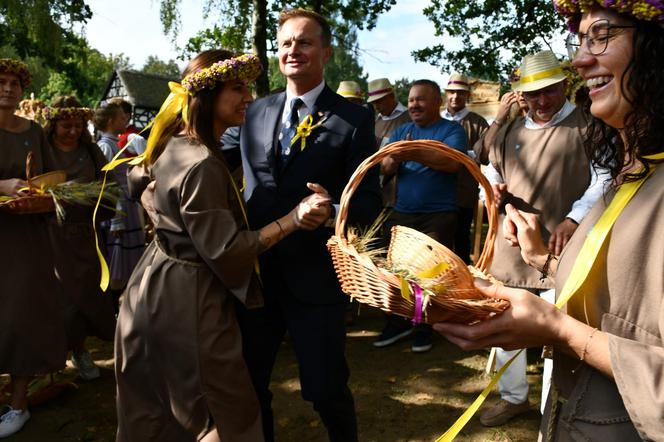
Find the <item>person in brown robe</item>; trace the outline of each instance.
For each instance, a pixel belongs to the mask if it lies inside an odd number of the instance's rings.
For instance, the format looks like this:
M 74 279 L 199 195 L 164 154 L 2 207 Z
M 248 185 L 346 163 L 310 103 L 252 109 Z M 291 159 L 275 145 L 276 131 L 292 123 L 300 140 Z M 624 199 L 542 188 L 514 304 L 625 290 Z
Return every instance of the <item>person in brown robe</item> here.
M 85 347 L 85 338 L 91 334 L 105 340 L 113 340 L 115 320 L 110 294 L 101 292 L 100 285 L 101 272 L 95 245 L 96 238 L 92 223 L 93 207 L 69 205 L 65 207 L 65 219 L 61 226 L 54 218 L 50 225 L 50 234 L 53 245 L 56 269 L 63 302 L 68 348 L 72 350 L 72 361 L 82 379 L 89 380 L 99 377 L 100 373 Z M 87 123 L 93 112 L 83 107 L 74 96 L 62 96 L 56 98 L 51 105 L 43 114 L 46 120 L 45 130 L 50 146 L 48 160 L 50 167 L 55 170 L 64 170 L 67 174 L 67 180 L 86 183 L 103 179 L 102 167 L 106 164 L 106 159 L 87 131 Z
M 242 355 L 242 340 L 236 318 L 233 297 L 250 308 L 263 305 L 255 269 L 258 255 L 295 230 L 317 228 L 329 215 L 330 196 L 318 184 L 308 184 L 314 193 L 300 202 L 291 212 L 259 230 L 249 230 L 244 218 L 241 196 L 220 153 L 219 139 L 226 128 L 243 124 L 246 108 L 252 100 L 248 84 L 261 72 L 258 58 L 234 57 L 227 50 L 214 50 L 201 53 L 191 61 L 185 71 L 182 86 L 171 83 L 173 93 L 167 99 L 186 104 L 187 113 L 163 111 L 156 117 L 142 167 L 135 167 L 130 173 L 130 191 L 137 196 L 145 189 L 145 174 L 154 181 L 149 210 L 154 221 L 155 237 L 144 253 L 129 281 L 120 310 L 116 333 L 116 360 L 118 428 L 117 441 L 263 441 L 259 403 Z M 212 76 L 219 66 L 227 67 L 220 76 Z
M 437 324 L 436 329 L 465 350 L 498 345 L 509 349 L 543 345 L 552 345 L 554 362 L 553 383 L 540 433 L 540 440 L 569 441 L 664 441 L 664 231 L 661 220 L 664 215 L 664 171 L 661 166 L 664 150 L 661 141 L 664 136 L 664 82 L 659 74 L 664 68 L 664 58 L 654 55 L 664 53 L 664 29 L 656 22 L 635 18 L 639 10 L 628 8 L 621 13 L 599 6 L 567 7 L 558 2 L 557 6 L 568 15 L 570 26 L 578 30 L 579 45 L 570 48 L 574 54 L 573 64 L 590 88 L 592 120 L 586 137 L 586 146 L 592 160 L 600 166 L 610 168 L 613 179 L 612 185 L 582 222 L 559 259 L 549 253 L 537 227 L 537 217 L 509 206 L 504 235 L 514 245 L 520 247 L 523 259 L 532 266 L 556 279 L 557 296 L 581 263 L 580 257 L 587 238 L 625 183 L 643 182 L 634 196 L 623 207 L 596 255 L 587 277 L 562 311 L 526 291 L 492 286 L 480 288 L 488 295 L 510 300 L 512 306 L 500 316 L 475 326 Z
M 65 335 L 58 297 L 54 295 L 56 284 L 51 246 L 48 234 L 48 224 L 51 214 L 14 214 L 0 210 L 0 242 L 2 249 L 0 257 L 0 373 L 11 374 L 11 401 L 7 410 L 3 410 L 0 419 L 0 437 L 6 437 L 21 429 L 30 416 L 27 406 L 27 386 L 33 376 L 53 372 L 64 367 L 66 354 Z M 36 175 L 45 172 L 45 158 L 48 148 L 42 128 L 36 123 L 13 114 L 30 79 L 27 67 L 16 60 L 0 59 L 0 197 L 16 197 L 26 185 L 26 158 L 29 152 L 33 153 L 32 173 Z

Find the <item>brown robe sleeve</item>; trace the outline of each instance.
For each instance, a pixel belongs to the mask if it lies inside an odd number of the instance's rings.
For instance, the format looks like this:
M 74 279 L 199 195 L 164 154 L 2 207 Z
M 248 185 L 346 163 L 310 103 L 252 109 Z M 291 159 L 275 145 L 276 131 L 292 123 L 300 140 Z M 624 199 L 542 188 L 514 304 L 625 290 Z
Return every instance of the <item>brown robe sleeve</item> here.
M 633 423 L 643 440 L 664 440 L 664 344 L 660 338 L 651 335 L 648 343 L 639 342 L 614 335 L 609 333 L 609 346 L 610 358 L 616 384 Z M 660 304 L 659 309 L 659 324 L 660 336 L 664 336 L 664 304 Z M 640 328 L 637 325 L 625 322 L 624 327 Z M 642 328 L 641 333 L 647 333 Z
M 259 231 L 241 230 L 231 209 L 230 204 L 238 204 L 228 173 L 223 164 L 213 157 L 208 157 L 192 167 L 183 180 L 180 191 L 180 212 L 185 226 L 199 255 L 234 296 L 245 304 L 257 256 L 264 249 L 259 240 Z

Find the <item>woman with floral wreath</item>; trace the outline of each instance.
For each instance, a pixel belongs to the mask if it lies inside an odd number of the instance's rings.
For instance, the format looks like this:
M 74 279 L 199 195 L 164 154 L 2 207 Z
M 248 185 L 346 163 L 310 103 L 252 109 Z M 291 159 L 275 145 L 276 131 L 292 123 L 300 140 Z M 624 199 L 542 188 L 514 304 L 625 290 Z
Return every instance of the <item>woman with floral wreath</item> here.
M 546 275 L 555 275 L 557 304 L 566 308 L 562 311 L 526 291 L 492 286 L 481 289 L 489 296 L 508 299 L 512 306 L 501 315 L 476 325 L 437 324 L 435 328 L 453 342 L 465 349 L 497 346 L 512 349 L 543 345 L 553 346 L 553 382 L 541 429 L 541 439 L 560 441 L 664 441 L 664 225 L 661 221 L 664 217 L 664 93 L 664 4 L 660 1 L 554 0 L 555 8 L 566 17 L 575 37 L 568 41 L 573 64 L 590 89 L 592 119 L 586 139 L 586 150 L 595 164 L 610 169 L 613 180 L 607 190 L 578 228 L 560 258 L 551 255 L 541 239 L 536 218 L 507 205 L 508 220 L 504 230 L 506 238 L 521 249 L 523 259 Z
M 262 305 L 255 269 L 257 255 L 297 229 L 313 229 L 325 221 L 330 197 L 321 186 L 309 184 L 313 194 L 306 198 L 287 215 L 258 230 L 249 230 L 239 189 L 234 184 L 221 152 L 219 141 L 226 128 L 243 124 L 247 107 L 252 100 L 249 85 L 262 69 L 257 57 L 250 55 L 235 56 L 226 50 L 211 50 L 199 54 L 188 64 L 181 84 L 170 83 L 171 92 L 155 119 L 141 168 L 136 167 L 130 176 L 130 185 L 138 194 L 143 188 L 133 172 L 142 169 L 154 182 L 155 239 L 146 250 L 130 280 L 121 307 L 116 334 L 116 375 L 118 383 L 118 441 L 263 441 L 259 404 L 242 356 L 242 341 L 235 314 L 233 296 L 249 307 Z
M 100 377 L 100 372 L 85 347 L 85 337 L 93 335 L 105 340 L 113 340 L 115 325 L 112 301 L 109 294 L 102 293 L 99 286 L 101 275 L 95 244 L 96 238 L 92 223 L 93 209 L 88 206 L 66 206 L 65 220 L 61 225 L 52 219 L 50 229 L 59 284 L 61 288 L 68 347 L 72 352 L 72 361 L 83 380 L 91 380 Z M 51 148 L 49 152 L 49 163 L 53 169 L 66 171 L 67 180 L 85 183 L 101 180 L 103 176 L 101 169 L 107 162 L 99 147 L 92 140 L 86 126 L 92 115 L 92 111 L 82 106 L 75 96 L 60 96 L 53 100 L 52 104 L 41 112 L 45 122 L 44 129 Z
M 34 376 L 54 372 L 64 367 L 66 354 L 65 335 L 58 297 L 54 295 L 56 284 L 51 246 L 48 233 L 49 214 L 17 214 L 0 211 L 0 242 L 3 248 L 0 257 L 0 373 L 8 373 L 11 377 L 11 399 L 9 405 L 0 410 L 0 437 L 6 437 L 20 430 L 29 418 L 27 391 L 28 384 Z M 26 64 L 14 59 L 0 59 L 0 199 L 19 196 L 27 185 L 26 158 L 32 151 L 32 174 L 39 174 L 49 170 L 46 161 L 48 145 L 41 126 L 34 122 L 15 115 L 15 111 L 25 89 L 30 84 L 31 76 Z

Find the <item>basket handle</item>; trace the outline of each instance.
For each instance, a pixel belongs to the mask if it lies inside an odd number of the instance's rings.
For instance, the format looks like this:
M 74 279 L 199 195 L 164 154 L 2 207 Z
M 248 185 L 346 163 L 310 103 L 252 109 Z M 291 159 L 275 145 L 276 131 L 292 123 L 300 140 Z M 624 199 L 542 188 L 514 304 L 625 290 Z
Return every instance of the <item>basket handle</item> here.
M 400 141 L 389 144 L 364 160 L 358 167 L 349 180 L 342 194 L 340 201 L 340 209 L 335 226 L 335 234 L 341 239 L 345 239 L 346 225 L 350 199 L 369 170 L 375 166 L 380 164 L 383 159 L 397 152 L 409 159 L 409 153 L 413 154 L 420 151 L 436 152 L 463 165 L 484 189 L 486 197 L 485 203 L 489 221 L 489 227 L 482 252 L 474 266 L 485 273 L 490 266 L 493 256 L 494 243 L 497 235 L 498 215 L 492 188 L 490 184 L 474 161 L 467 155 L 440 142 L 431 140 L 414 140 L 412 141 Z

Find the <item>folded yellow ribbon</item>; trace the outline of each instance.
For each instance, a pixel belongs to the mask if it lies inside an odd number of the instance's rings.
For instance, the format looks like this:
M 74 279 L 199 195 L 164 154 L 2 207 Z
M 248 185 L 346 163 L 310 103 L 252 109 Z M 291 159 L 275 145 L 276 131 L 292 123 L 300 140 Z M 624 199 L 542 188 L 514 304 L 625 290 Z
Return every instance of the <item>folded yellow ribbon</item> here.
M 296 130 L 296 134 L 291 141 L 290 146 L 294 145 L 300 139 L 300 148 L 302 152 L 306 147 L 306 140 L 316 128 L 321 127 L 326 119 L 324 116 L 317 124 L 313 124 L 313 117 L 310 113 L 297 127 Z
M 640 188 L 654 171 L 656 165 L 653 165 L 649 174 L 640 180 L 624 183 L 620 186 L 616 194 L 586 238 L 578 255 L 575 260 L 572 271 L 565 283 L 555 304 L 560 310 L 574 296 L 586 280 L 608 235 L 619 216 Z M 436 442 L 451 442 L 465 426 L 477 411 L 505 371 L 524 350 L 522 349 L 503 366 L 492 378 L 489 384 L 471 405 L 462 415 Z M 646 156 L 645 159 L 656 160 L 664 160 L 664 153 Z

